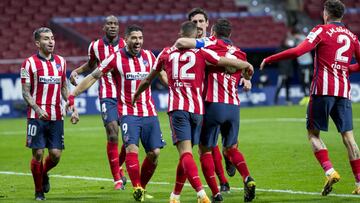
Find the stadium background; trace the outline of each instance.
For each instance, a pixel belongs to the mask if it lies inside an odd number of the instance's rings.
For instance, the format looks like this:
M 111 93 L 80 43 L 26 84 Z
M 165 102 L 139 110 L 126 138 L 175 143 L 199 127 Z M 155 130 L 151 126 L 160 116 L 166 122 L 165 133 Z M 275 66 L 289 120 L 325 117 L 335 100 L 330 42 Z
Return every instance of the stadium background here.
M 122 36 L 126 25 L 135 24 L 143 26 L 144 30 L 144 48 L 152 50 L 156 55 L 164 47 L 171 45 L 176 40 L 180 23 L 186 20 L 186 12 L 195 7 L 203 7 L 209 14 L 210 25 L 218 17 L 226 17 L 233 23 L 232 41 L 247 53 L 249 61 L 257 68 L 264 57 L 276 52 L 289 31 L 294 25 L 306 35 L 313 26 L 321 22 L 322 1 L 316 0 L 305 0 L 301 1 L 293 0 L 286 1 L 274 0 L 244 0 L 202 1 L 182 0 L 178 1 L 168 0 L 159 1 L 155 0 L 133 0 L 129 1 L 117 0 L 61 0 L 57 1 L 43 0 L 30 1 L 26 0 L 2 0 L 0 4 L 1 19 L 0 17 L 0 118 L 19 117 L 24 116 L 26 107 L 22 99 L 19 72 L 20 66 L 24 59 L 35 53 L 36 49 L 32 37 L 33 30 L 41 26 L 48 26 L 53 29 L 56 41 L 55 52 L 65 57 L 68 63 L 68 74 L 87 59 L 87 48 L 90 41 L 103 36 L 102 25 L 104 17 L 111 14 L 118 16 L 120 23 L 120 36 Z M 278 72 L 275 64 L 262 72 L 256 71 L 253 81 L 254 89 L 249 93 L 240 92 L 242 106 L 273 105 L 276 81 Z M 360 34 L 360 0 L 345 0 L 347 11 L 343 22 L 356 34 Z M 98 113 L 97 87 L 94 86 L 77 100 L 77 106 L 81 113 L 92 114 Z M 153 84 L 155 104 L 159 110 L 167 110 L 167 91 L 158 83 Z M 296 104 L 303 96 L 295 70 L 290 93 L 292 103 Z M 360 74 L 354 74 L 351 79 L 352 83 L 352 98 L 354 102 L 360 102 Z M 285 104 L 283 90 L 280 94 L 280 104 Z M 269 77 L 264 80 L 260 80 L 261 74 Z
M 144 48 L 152 50 L 156 55 L 164 47 L 172 44 L 177 37 L 180 23 L 186 20 L 186 14 L 191 8 L 202 7 L 208 12 L 210 25 L 219 17 L 226 17 L 233 23 L 232 41 L 248 54 L 248 59 L 256 69 L 253 81 L 254 89 L 247 94 L 240 91 L 241 107 L 262 106 L 273 106 L 275 87 L 278 73 L 276 65 L 268 66 L 264 72 L 257 71 L 262 58 L 276 52 L 295 18 L 296 26 L 306 35 L 313 26 L 322 22 L 321 17 L 323 0 L 221 0 L 177 0 L 127 0 L 1 0 L 0 5 L 0 117 L 0 171 L 15 171 L 27 173 L 29 171 L 26 157 L 30 158 L 30 152 L 24 149 L 25 115 L 26 106 L 22 99 L 19 75 L 20 66 L 24 59 L 35 53 L 36 49 L 32 37 L 32 32 L 38 27 L 47 26 L 53 29 L 56 42 L 55 53 L 64 56 L 68 62 L 68 73 L 87 60 L 87 47 L 90 41 L 102 36 L 102 21 L 105 16 L 112 14 L 118 16 L 120 23 L 120 36 L 123 36 L 125 25 L 136 24 L 144 26 Z M 286 180 L 280 182 L 281 172 L 289 173 L 299 165 L 290 163 L 283 158 L 275 162 L 269 160 L 278 158 L 282 151 L 290 150 L 291 161 L 296 158 L 299 152 L 307 151 L 308 158 L 300 161 L 303 167 L 317 171 L 310 174 L 307 170 L 297 169 L 300 174 L 311 175 L 303 180 L 295 180 L 294 189 L 305 191 L 317 191 L 322 184 L 302 186 L 305 181 L 311 182 L 313 178 L 321 176 L 320 170 L 311 156 L 303 131 L 305 108 L 295 105 L 291 107 L 273 107 L 244 109 L 242 115 L 249 127 L 242 125 L 241 133 L 254 135 L 263 134 L 271 128 L 273 132 L 267 136 L 261 136 L 257 138 L 244 138 L 242 146 L 249 160 L 261 160 L 261 163 L 249 163 L 255 172 L 255 177 L 269 180 L 262 185 L 269 188 L 289 188 Z M 78 131 L 76 126 L 66 126 L 66 133 L 77 135 L 67 136 L 66 141 L 69 147 L 65 152 L 69 154 L 75 151 L 89 150 L 87 146 L 98 146 L 99 151 L 104 148 L 105 139 L 99 116 L 83 116 Z M 76 163 L 69 155 L 64 157 L 60 168 L 53 173 L 68 175 L 83 175 L 85 170 L 88 176 L 109 177 L 105 153 L 97 157 L 97 152 L 87 151 L 88 157 L 92 157 L 96 160 L 82 160 L 83 164 L 95 162 L 104 165 L 95 173 L 91 165 L 74 171 L 70 169 Z M 21 177 L 14 178 L 0 175 L 0 199 L 10 197 L 10 201 L 32 198 L 32 182 L 30 177 L 25 178 L 28 192 L 24 188 Z M 54 194 L 58 201 L 99 200 L 118 200 L 99 196 L 82 189 L 81 183 L 73 183 L 77 188 L 71 188 Z M 360 0 L 343 0 L 347 7 L 344 23 L 359 37 L 360 31 Z M 94 86 L 80 97 L 76 103 L 82 114 L 98 114 L 97 95 L 97 87 Z M 339 153 L 335 154 L 335 163 L 342 161 L 340 166 L 346 171 L 345 180 L 353 185 L 349 166 L 343 163 L 345 158 L 343 148 L 339 140 L 330 142 Z M 158 109 L 163 110 L 167 109 L 167 97 L 166 90 L 156 82 L 153 86 L 153 95 Z M 294 105 L 304 96 L 299 85 L 299 78 L 295 75 L 292 80 L 290 96 Z M 351 76 L 353 102 L 360 102 L 360 73 Z M 156 173 L 153 181 L 162 182 L 159 173 L 165 173 L 169 182 L 174 180 L 174 166 Z M 268 157 L 260 157 L 250 153 L 258 148 L 253 143 L 266 146 L 260 150 L 268 150 Z M 360 105 L 354 104 L 354 121 L 355 129 L 359 124 L 358 114 Z M 68 192 L 78 189 L 82 192 L 76 194 L 79 199 L 66 198 Z M 273 173 L 262 171 L 262 164 L 269 165 L 277 177 L 270 177 Z M 170 145 L 170 139 L 167 139 L 168 143 L 165 153 L 171 153 L 176 157 L 175 150 Z M 263 201 L 279 201 L 282 191 Z M 160 113 L 161 125 L 167 126 L 166 113 Z M 82 139 L 90 133 L 99 134 L 96 140 L 91 137 L 87 141 Z M 343 199 L 331 199 L 331 201 L 355 201 L 345 195 Z M 172 163 L 173 159 L 162 156 L 163 164 Z M 280 104 L 285 104 L 284 90 L 280 94 Z M 339 189 L 343 193 L 349 193 L 351 186 Z M 230 202 L 238 202 L 242 199 L 230 196 Z M 301 198 L 291 196 L 293 201 L 309 201 Z M 166 186 L 165 195 L 166 199 L 172 186 Z M 90 185 L 91 189 L 99 187 L 94 183 L 82 183 Z M 280 123 L 291 117 L 286 127 Z M 326 201 L 311 196 L 310 201 Z M 262 80 L 262 75 L 268 76 L 267 80 Z M 252 126 L 251 123 L 262 122 L 266 122 Z M 162 132 L 169 135 L 169 128 Z M 289 138 L 285 132 L 293 132 Z M 66 185 L 66 179 L 58 182 Z M 233 185 L 241 186 L 238 180 Z M 190 189 L 186 189 L 187 194 L 192 194 Z M 281 202 L 288 201 L 286 195 Z M 159 194 L 164 188 L 158 187 Z M 23 157 L 13 163 L 18 156 Z M 333 135 L 337 131 L 332 127 Z M 276 151 L 270 146 L 277 146 Z M 18 117 L 22 119 L 6 119 Z M 153 200 L 152 202 L 166 202 Z M 283 148 L 277 145 L 284 144 Z M 82 156 L 78 153 L 74 156 Z M 310 161 L 311 166 L 306 165 Z M 82 130 L 87 128 L 91 131 Z

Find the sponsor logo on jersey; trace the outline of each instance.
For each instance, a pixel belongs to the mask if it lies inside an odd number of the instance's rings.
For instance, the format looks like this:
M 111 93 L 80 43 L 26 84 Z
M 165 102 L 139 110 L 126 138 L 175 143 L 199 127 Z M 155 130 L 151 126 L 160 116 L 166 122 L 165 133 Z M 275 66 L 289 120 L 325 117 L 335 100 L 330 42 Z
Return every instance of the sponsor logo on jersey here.
M 40 76 L 39 78 L 39 82 L 47 84 L 60 84 L 61 82 L 61 76 Z
M 126 73 L 126 79 L 129 80 L 141 80 L 146 78 L 149 73 L 147 72 L 128 72 L 130 73 Z
M 173 84 L 174 87 L 182 87 L 191 88 L 192 87 L 191 83 L 183 82 L 184 81 L 175 80 Z

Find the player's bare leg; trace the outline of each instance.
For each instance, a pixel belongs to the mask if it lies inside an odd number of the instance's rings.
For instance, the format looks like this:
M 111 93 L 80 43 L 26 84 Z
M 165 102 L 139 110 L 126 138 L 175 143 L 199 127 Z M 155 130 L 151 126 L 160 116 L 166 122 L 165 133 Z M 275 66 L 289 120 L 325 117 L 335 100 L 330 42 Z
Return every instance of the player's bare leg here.
M 198 202 L 203 203 L 211 202 L 210 201 L 206 194 L 198 174 L 198 170 L 192 154 L 192 144 L 190 140 L 183 140 L 185 141 L 180 141 L 176 143 L 180 158 L 179 160 L 179 164 L 183 171 L 185 176 L 186 176 L 190 183 L 197 193 L 198 201 Z M 179 191 L 174 191 L 171 196 L 172 198 L 173 194 L 176 194 L 179 199 L 181 191 L 182 190 Z M 178 173 L 176 179 L 177 181 L 182 178 L 178 178 L 179 174 Z M 176 184 L 180 184 L 183 185 L 184 183 L 180 183 L 176 182 Z M 185 183 L 186 179 L 183 179 Z M 175 188 L 177 187 L 176 185 Z
M 43 178 L 42 174 L 43 168 L 42 160 L 43 160 L 44 149 L 32 149 L 32 153 L 31 168 L 33 178 L 35 187 L 35 200 L 39 200 L 40 201 L 45 200 L 44 191 L 43 193 L 43 188 L 42 184 Z
M 235 166 L 239 172 L 243 179 L 244 185 L 244 201 L 247 202 L 251 202 L 255 197 L 255 193 L 256 185 L 255 180 L 251 177 L 244 157 L 237 147 L 239 145 L 235 144 L 233 145 L 225 148 L 226 152 L 227 155 L 229 159 Z
M 308 130 L 308 138 L 312 147 L 314 153 L 316 158 L 319 162 L 323 169 L 326 177 L 325 182 L 323 189 L 321 193 L 324 196 L 328 195 L 332 190 L 332 186 L 340 180 L 340 176 L 338 173 L 333 167 L 328 155 L 328 151 L 323 141 L 321 140 L 320 135 L 320 131 L 318 130 Z
M 212 202 L 222 202 L 223 200 L 222 196 L 219 190 L 217 182 L 216 183 L 215 166 L 212 151 L 212 149 L 201 144 L 199 144 L 200 160 L 202 170 L 207 183 L 212 192 Z
M 107 123 L 105 127 L 107 136 L 107 142 L 108 140 L 107 147 L 107 153 L 110 167 L 114 182 L 114 189 L 117 190 L 121 189 L 124 190 L 124 185 L 122 180 L 120 176 L 119 160 L 118 151 L 118 139 L 119 127 L 117 121 L 114 121 Z
M 350 163 L 355 179 L 355 183 L 356 187 L 355 190 L 351 193 L 355 194 L 360 195 L 360 155 L 359 148 L 354 138 L 353 131 L 347 131 L 343 133 L 341 133 L 344 145 L 346 146 Z

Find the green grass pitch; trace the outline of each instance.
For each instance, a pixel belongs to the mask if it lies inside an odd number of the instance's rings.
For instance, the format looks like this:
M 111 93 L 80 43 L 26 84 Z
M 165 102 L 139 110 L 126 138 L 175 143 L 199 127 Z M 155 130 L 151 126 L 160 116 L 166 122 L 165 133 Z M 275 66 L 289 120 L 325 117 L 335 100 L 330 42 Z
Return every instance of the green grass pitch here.
M 322 137 L 329 148 L 329 154 L 335 168 L 340 174 L 342 178 L 334 187 L 333 196 L 324 197 L 320 196 L 324 178 L 323 172 L 313 155 L 307 140 L 305 125 L 306 106 L 292 106 L 290 107 L 269 107 L 247 108 L 241 109 L 241 124 L 239 136 L 239 147 L 245 156 L 251 173 L 257 183 L 257 195 L 254 202 L 360 202 L 359 196 L 352 196 L 351 192 L 354 188 L 354 180 L 348 160 L 346 150 L 339 135 L 331 121 L 329 132 L 322 133 Z M 114 191 L 106 153 L 106 137 L 99 114 L 92 116 L 82 116 L 79 125 L 71 125 L 67 117 L 65 123 L 65 143 L 66 149 L 58 166 L 50 172 L 51 191 L 46 196 L 48 202 L 133 202 L 131 183 L 128 183 L 125 191 Z M 31 151 L 25 147 L 26 118 L 16 119 L 0 120 L 0 202 L 29 202 L 34 200 L 34 188 L 30 168 Z M 178 156 L 177 152 L 171 141 L 168 118 L 166 113 L 160 112 L 159 117 L 162 130 L 167 145 L 161 152 L 158 167 L 147 188 L 148 193 L 156 197 L 145 201 L 154 203 L 167 202 L 173 187 Z M 240 175 L 238 174 L 234 177 L 228 178 L 232 189 L 231 193 L 223 195 L 225 202 L 234 203 L 243 202 L 243 193 Z M 360 104 L 353 104 L 354 130 L 358 144 L 359 143 L 360 111 Z M 196 202 L 196 194 L 190 186 L 185 186 L 181 198 L 181 202 Z M 195 147 L 194 156 L 198 163 L 199 158 Z M 142 162 L 144 154 L 142 149 L 139 160 Z M 206 184 L 201 171 L 202 183 Z M 210 190 L 206 187 L 207 195 L 211 194 Z M 88 179 L 83 177 L 93 177 Z

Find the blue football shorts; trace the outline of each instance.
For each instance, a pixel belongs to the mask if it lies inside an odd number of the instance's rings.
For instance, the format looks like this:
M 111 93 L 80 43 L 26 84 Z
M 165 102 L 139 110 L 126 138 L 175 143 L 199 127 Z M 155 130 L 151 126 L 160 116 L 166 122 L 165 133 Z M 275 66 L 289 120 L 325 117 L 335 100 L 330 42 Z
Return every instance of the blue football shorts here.
M 120 124 L 122 135 L 123 142 L 126 148 L 129 144 L 134 144 L 138 146 L 140 140 L 146 152 L 152 151 L 157 148 L 163 148 L 166 144 L 163 139 L 161 131 L 159 122 L 157 116 L 142 117 L 136 116 L 131 116 L 127 115 L 120 118 Z
M 315 130 L 328 131 L 328 127 L 329 117 L 330 116 L 334 122 L 337 128 L 338 132 L 342 133 L 353 129 L 352 112 L 352 105 L 350 100 L 342 97 L 328 96 L 312 95 L 309 102 L 307 112 L 307 121 L 306 125 L 308 130 Z
M 119 120 L 118 111 L 117 99 L 111 98 L 102 98 L 104 99 L 100 99 L 100 107 L 102 118 L 105 127 L 108 123 L 109 123 L 113 121 L 117 121 Z
M 174 146 L 177 142 L 187 140 L 191 140 L 192 145 L 196 145 L 199 143 L 199 139 L 203 120 L 203 115 L 191 113 L 186 111 L 178 110 L 174 110 L 176 111 L 169 112 L 169 118 L 172 136 L 172 139 Z
M 27 137 L 26 146 L 33 149 L 42 149 L 46 148 L 51 149 L 64 149 L 64 127 L 63 120 L 59 120 L 53 121 L 37 119 L 28 119 L 27 126 Z
M 236 105 L 221 103 L 205 102 L 205 110 L 206 114 L 204 116 L 204 122 L 203 127 L 201 132 L 200 141 L 201 145 L 208 147 L 213 147 L 217 146 L 218 138 L 220 132 L 222 136 L 222 141 L 223 147 L 229 147 L 237 143 L 239 130 L 240 114 L 240 109 L 239 105 Z

